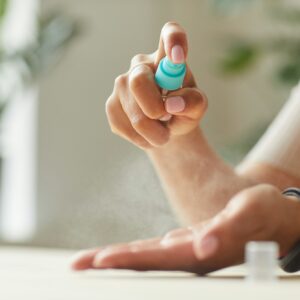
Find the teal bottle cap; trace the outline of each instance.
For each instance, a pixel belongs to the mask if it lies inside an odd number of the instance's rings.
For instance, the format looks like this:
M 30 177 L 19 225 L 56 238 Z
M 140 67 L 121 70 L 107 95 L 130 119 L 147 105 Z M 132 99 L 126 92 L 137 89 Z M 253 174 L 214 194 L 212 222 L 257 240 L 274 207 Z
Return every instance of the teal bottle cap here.
M 182 87 L 183 82 L 186 72 L 186 65 L 184 64 L 175 64 L 170 61 L 167 57 L 164 57 L 160 62 L 155 75 L 155 80 L 158 85 L 162 88 L 168 90 L 174 90 L 178 89 Z

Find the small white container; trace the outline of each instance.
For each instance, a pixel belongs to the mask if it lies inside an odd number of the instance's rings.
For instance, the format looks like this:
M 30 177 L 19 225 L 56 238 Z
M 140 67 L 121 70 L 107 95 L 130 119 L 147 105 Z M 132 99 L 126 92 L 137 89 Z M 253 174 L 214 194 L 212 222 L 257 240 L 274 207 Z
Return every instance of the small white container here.
M 245 257 L 248 274 L 247 275 L 247 280 L 251 282 L 271 282 L 277 280 L 276 271 L 278 264 L 279 248 L 277 242 L 256 242 L 252 241 L 247 243 L 246 248 L 246 253 Z

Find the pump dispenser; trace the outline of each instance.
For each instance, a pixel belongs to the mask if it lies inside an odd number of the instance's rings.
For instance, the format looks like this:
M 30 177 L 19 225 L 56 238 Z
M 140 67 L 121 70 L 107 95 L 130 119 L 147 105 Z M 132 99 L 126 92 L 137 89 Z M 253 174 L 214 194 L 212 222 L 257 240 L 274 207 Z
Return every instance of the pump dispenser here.
M 183 82 L 186 72 L 186 66 L 183 62 L 183 64 L 175 64 L 166 57 L 164 57 L 160 62 L 155 75 L 155 80 L 158 85 L 163 89 L 173 91 L 171 90 L 176 90 L 182 87 Z

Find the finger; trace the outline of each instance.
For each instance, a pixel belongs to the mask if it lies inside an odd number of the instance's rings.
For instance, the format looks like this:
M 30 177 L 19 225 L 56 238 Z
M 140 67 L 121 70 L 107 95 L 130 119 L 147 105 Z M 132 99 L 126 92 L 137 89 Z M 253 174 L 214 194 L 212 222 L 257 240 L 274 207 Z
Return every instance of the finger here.
M 193 252 L 192 241 L 192 233 L 188 237 L 180 237 L 175 244 L 174 242 L 167 244 L 161 243 L 160 239 L 153 242 L 140 242 L 139 245 L 132 245 L 128 244 L 127 247 L 120 249 L 112 249 L 95 258 L 94 265 L 100 268 L 116 268 L 123 269 L 146 270 L 171 270 L 194 271 L 197 266 L 197 260 Z
M 120 136 L 134 144 L 143 149 L 147 149 L 152 147 L 140 134 L 138 134 L 131 124 L 121 105 L 120 101 L 116 95 L 112 95 L 106 103 L 106 112 L 109 123 L 112 131 L 116 134 Z
M 186 72 L 182 85 L 182 87 L 195 87 L 197 86 L 196 81 L 190 68 L 187 63 L 186 65 Z
M 155 83 L 153 70 L 147 65 L 143 64 L 139 64 L 129 72 L 129 87 L 132 94 L 142 111 L 148 118 L 156 120 L 160 119 L 167 114 L 162 100 L 160 91 L 156 83 Z
M 73 270 L 77 271 L 94 268 L 93 263 L 94 260 L 97 255 L 107 249 L 107 245 L 106 247 L 99 247 L 80 251 L 74 255 L 70 258 L 70 265 Z M 127 245 L 124 243 L 120 243 L 113 246 L 121 248 Z
M 158 50 L 155 53 L 155 58 L 154 63 L 156 67 L 157 67 L 161 59 L 166 56 L 174 63 L 182 63 L 186 62 L 188 51 L 188 44 L 187 35 L 184 29 L 180 25 L 175 22 L 167 22 L 163 27 L 161 32 Z M 196 82 L 190 69 L 187 64 L 186 73 L 183 84 L 184 87 L 191 87 L 196 86 Z
M 241 240 L 236 238 L 233 233 L 230 224 L 227 220 L 224 220 L 218 224 L 209 225 L 199 233 L 195 233 L 194 241 L 193 246 L 195 255 L 198 259 L 204 269 L 205 269 L 209 272 L 237 264 L 242 262 L 243 258 L 244 244 L 244 239 Z
M 187 57 L 188 49 L 188 45 L 187 36 L 185 31 L 180 25 L 175 22 L 167 22 L 163 27 L 161 32 L 158 50 L 155 64 L 158 65 L 159 61 L 166 55 L 173 63 L 184 63 Z
M 165 106 L 166 112 L 176 116 L 184 117 L 188 119 L 195 120 L 199 120 L 204 114 L 208 106 L 208 102 L 206 96 L 199 89 L 195 88 L 183 88 L 179 90 L 169 93 L 165 101 Z
M 106 248 L 105 250 L 98 253 L 93 262 L 93 266 L 96 268 L 121 268 L 118 262 L 122 261 L 128 257 L 129 253 L 145 251 L 147 249 L 148 251 L 158 249 L 160 242 L 161 238 L 153 238 L 155 239 L 142 240 L 136 241 L 129 243 L 121 245 L 113 245 Z
M 260 202 L 251 202 L 255 205 L 252 207 L 247 203 L 243 205 L 243 194 L 240 194 L 232 200 L 238 204 L 234 207 L 233 206 L 226 208 L 214 218 L 211 221 L 202 231 L 195 231 L 194 246 L 195 254 L 203 266 L 207 266 L 210 270 L 214 270 L 237 264 L 242 263 L 244 259 L 244 250 L 247 242 L 253 240 L 267 240 L 271 238 L 270 231 L 265 229 L 263 218 L 257 218 L 260 210 L 256 204 Z
M 93 265 L 92 265 L 94 258 L 96 255 L 102 248 L 94 248 L 92 249 L 84 250 L 77 253 L 70 259 L 70 265 L 72 269 L 77 271 L 86 269 L 93 268 Z
M 152 145 L 155 146 L 160 146 L 166 143 L 169 139 L 169 130 L 159 121 L 148 118 L 143 112 L 137 103 L 135 99 L 131 93 L 126 89 L 119 89 L 120 102 L 124 111 L 126 114 L 134 130 Z
M 208 106 L 208 102 L 204 94 L 196 88 L 184 88 L 177 91 L 169 93 L 167 98 L 165 102 L 165 106 L 166 112 L 174 116 L 168 123 L 168 127 L 173 134 L 181 134 L 186 132 L 192 127 L 196 127 L 206 111 Z
M 141 64 L 147 65 L 154 73 L 156 69 L 154 63 L 156 56 L 157 50 L 156 52 L 149 54 L 138 54 L 134 56 L 131 60 L 130 67 L 130 71 L 137 66 Z

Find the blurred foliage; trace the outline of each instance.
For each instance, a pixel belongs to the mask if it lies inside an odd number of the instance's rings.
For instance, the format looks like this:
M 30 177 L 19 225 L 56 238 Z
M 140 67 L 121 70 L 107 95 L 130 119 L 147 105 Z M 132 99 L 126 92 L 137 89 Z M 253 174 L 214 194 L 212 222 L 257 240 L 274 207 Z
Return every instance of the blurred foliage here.
M 5 0 L 0 0 L 0 22 L 1 20 L 1 19 L 4 14 L 6 6 L 6 2 L 8 1 Z
M 252 64 L 258 55 L 258 52 L 250 44 L 241 42 L 234 42 L 236 43 L 232 44 L 228 50 L 229 54 L 223 58 L 222 62 L 220 66 L 223 72 L 226 73 L 237 72 L 242 71 L 252 65 Z
M 78 23 L 65 16 L 60 12 L 52 12 L 50 13 L 39 16 L 38 23 L 38 32 L 36 40 L 23 49 L 16 51 L 13 53 L 9 52 L 9 53 L 0 47 L 0 77 L 2 77 L 2 91 L 1 88 L 1 81 L 0 84 L 0 116 L 7 104 L 13 97 L 16 90 L 22 86 L 29 85 L 49 70 L 49 68 L 57 62 L 70 42 L 75 37 L 79 34 L 80 27 Z M 0 10 L 3 16 L 5 13 L 6 2 L 10 0 L 0 0 Z M 12 81 L 6 75 L 11 73 L 15 74 Z M 7 83 L 4 82 L 5 78 L 8 78 Z
M 58 60 L 63 51 L 73 38 L 78 35 L 79 31 L 78 24 L 74 22 L 57 12 L 53 12 L 40 18 L 37 42 L 20 52 L 14 54 L 17 56 L 22 58 L 30 71 L 30 79 L 37 79 L 38 76 L 44 73 Z
M 274 67 L 271 73 L 274 74 L 276 79 L 285 84 L 294 85 L 300 80 L 300 38 L 296 38 L 300 35 L 300 5 L 293 5 L 289 6 L 284 0 L 265 0 L 260 5 L 264 8 L 264 12 L 267 18 L 270 18 L 274 22 L 285 26 L 286 30 L 281 32 L 276 31 L 273 35 L 268 32 L 268 35 L 255 40 L 248 40 L 244 36 L 240 38 L 229 39 L 231 42 L 223 58 L 220 63 L 220 68 L 224 75 L 236 74 L 247 70 L 256 62 L 271 56 L 276 57 Z M 215 0 L 214 3 L 219 10 L 227 14 L 237 9 L 248 8 L 250 4 L 257 3 L 258 0 Z M 287 30 L 290 32 L 294 32 L 294 36 L 286 34 Z
M 272 60 L 271 79 L 275 79 L 275 83 L 280 82 L 289 86 L 297 84 L 300 78 L 300 1 L 271 0 L 214 0 L 214 7 L 217 8 L 217 12 L 229 17 L 243 13 L 247 13 L 252 6 L 257 5 L 265 17 L 269 19 L 274 28 L 268 28 L 268 32 L 264 34 L 264 30 L 261 30 L 258 37 L 249 36 L 231 37 L 227 37 L 228 45 L 224 55 L 219 64 L 219 68 L 222 74 L 227 76 L 231 75 L 240 74 L 256 67 L 265 60 L 271 58 Z M 243 158 L 256 143 L 265 131 L 272 120 L 266 120 L 263 122 L 256 122 L 251 130 L 247 131 L 239 138 L 220 148 L 219 151 L 222 156 L 232 163 L 237 163 Z
M 267 120 L 264 122 L 256 124 L 254 128 L 253 128 L 247 132 L 242 136 L 233 141 L 232 141 L 227 144 L 223 145 L 217 149 L 219 154 L 227 161 L 233 164 L 236 164 L 240 162 L 250 150 L 254 147 L 258 140 L 267 129 L 271 121 Z

